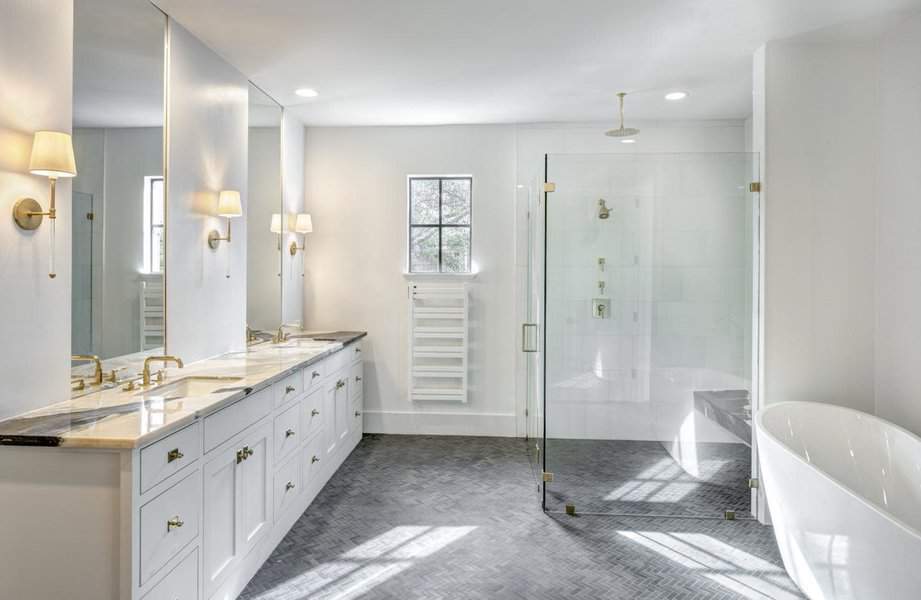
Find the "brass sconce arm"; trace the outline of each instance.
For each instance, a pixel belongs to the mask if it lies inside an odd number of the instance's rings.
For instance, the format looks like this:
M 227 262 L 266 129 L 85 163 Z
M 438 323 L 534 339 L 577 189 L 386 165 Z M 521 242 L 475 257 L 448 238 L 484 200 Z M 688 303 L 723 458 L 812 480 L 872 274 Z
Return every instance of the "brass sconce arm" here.
M 231 222 L 228 218 L 227 225 L 227 231 L 226 236 L 221 236 L 220 232 L 216 229 L 209 232 L 208 239 L 208 244 L 211 249 L 217 249 L 221 241 L 231 242 Z

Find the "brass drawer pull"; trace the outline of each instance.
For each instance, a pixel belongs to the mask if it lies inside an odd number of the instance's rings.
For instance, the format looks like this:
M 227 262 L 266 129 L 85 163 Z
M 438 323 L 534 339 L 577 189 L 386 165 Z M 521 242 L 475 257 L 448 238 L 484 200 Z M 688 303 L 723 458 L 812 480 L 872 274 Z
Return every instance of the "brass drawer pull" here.
M 362 377 L 358 376 L 356 376 L 355 379 L 356 382 L 360 382 L 362 381 Z
M 361 348 L 355 348 L 355 352 L 356 354 L 361 353 Z
M 311 414 L 311 416 L 318 416 L 320 413 L 320 411 L 316 409 L 312 409 Z
M 286 438 L 294 436 L 296 432 L 292 429 L 287 429 L 285 433 L 285 436 Z
M 336 389 L 339 389 L 345 386 L 345 381 L 344 381 L 340 379 L 336 381 Z
M 167 454 L 167 462 L 170 463 L 176 460 L 183 458 L 184 454 L 177 448 L 170 450 Z
M 313 455 L 311 459 L 311 464 L 315 463 L 320 462 L 320 460 L 317 456 Z
M 287 387 L 286 385 L 285 392 L 287 394 L 289 394 L 295 391 L 296 388 L 294 386 L 288 385 Z
M 361 416 L 362 413 L 359 411 L 355 411 L 354 416 L 357 417 Z
M 242 449 L 236 452 L 236 463 L 238 464 L 247 459 L 254 454 L 254 450 L 245 445 Z
M 286 492 L 291 490 L 295 488 L 295 484 L 293 482 L 289 481 L 288 481 L 286 485 L 285 490 Z
M 312 374 L 312 379 L 314 379 L 318 377 L 320 377 L 320 373 L 317 371 L 313 371 Z
M 167 531 L 169 532 L 176 528 L 180 528 L 184 525 L 184 521 L 182 521 L 178 515 L 177 515 L 167 521 Z

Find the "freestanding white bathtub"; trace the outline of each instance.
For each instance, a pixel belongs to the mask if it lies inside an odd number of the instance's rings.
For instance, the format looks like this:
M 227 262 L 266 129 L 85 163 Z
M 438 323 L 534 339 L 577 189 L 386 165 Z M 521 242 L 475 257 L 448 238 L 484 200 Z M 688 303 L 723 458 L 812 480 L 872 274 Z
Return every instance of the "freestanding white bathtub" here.
M 811 402 L 784 402 L 765 407 L 755 418 L 762 479 L 780 551 L 788 573 L 810 599 L 920 600 L 921 592 L 921 438 L 879 418 L 855 410 Z

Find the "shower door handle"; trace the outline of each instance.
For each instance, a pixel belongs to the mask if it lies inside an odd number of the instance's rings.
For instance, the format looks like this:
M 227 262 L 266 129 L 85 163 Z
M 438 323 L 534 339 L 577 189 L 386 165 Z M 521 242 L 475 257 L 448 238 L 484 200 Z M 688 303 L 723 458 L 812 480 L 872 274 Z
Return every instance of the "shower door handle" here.
M 537 341 L 537 323 L 522 323 L 522 352 L 531 353 L 538 352 Z M 529 330 L 533 332 L 533 337 L 529 335 Z

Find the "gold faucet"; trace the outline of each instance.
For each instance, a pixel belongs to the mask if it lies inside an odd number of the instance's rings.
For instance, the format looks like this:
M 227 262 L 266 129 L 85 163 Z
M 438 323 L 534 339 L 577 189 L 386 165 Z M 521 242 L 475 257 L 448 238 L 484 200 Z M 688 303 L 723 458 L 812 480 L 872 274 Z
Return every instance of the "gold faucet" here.
M 95 355 L 72 355 L 71 361 L 93 361 L 95 364 L 95 369 L 93 381 L 93 385 L 101 385 L 103 381 L 103 370 L 101 361 L 99 357 Z
M 274 336 L 272 341 L 276 344 L 284 342 L 288 340 L 288 334 L 283 331 L 283 326 L 280 326 Z
M 142 375 L 143 379 L 142 385 L 145 387 L 149 387 L 151 383 L 150 362 L 160 361 L 164 363 L 169 362 L 174 362 L 179 369 L 184 367 L 183 361 L 178 357 L 167 355 L 162 356 L 150 356 L 145 359 Z

